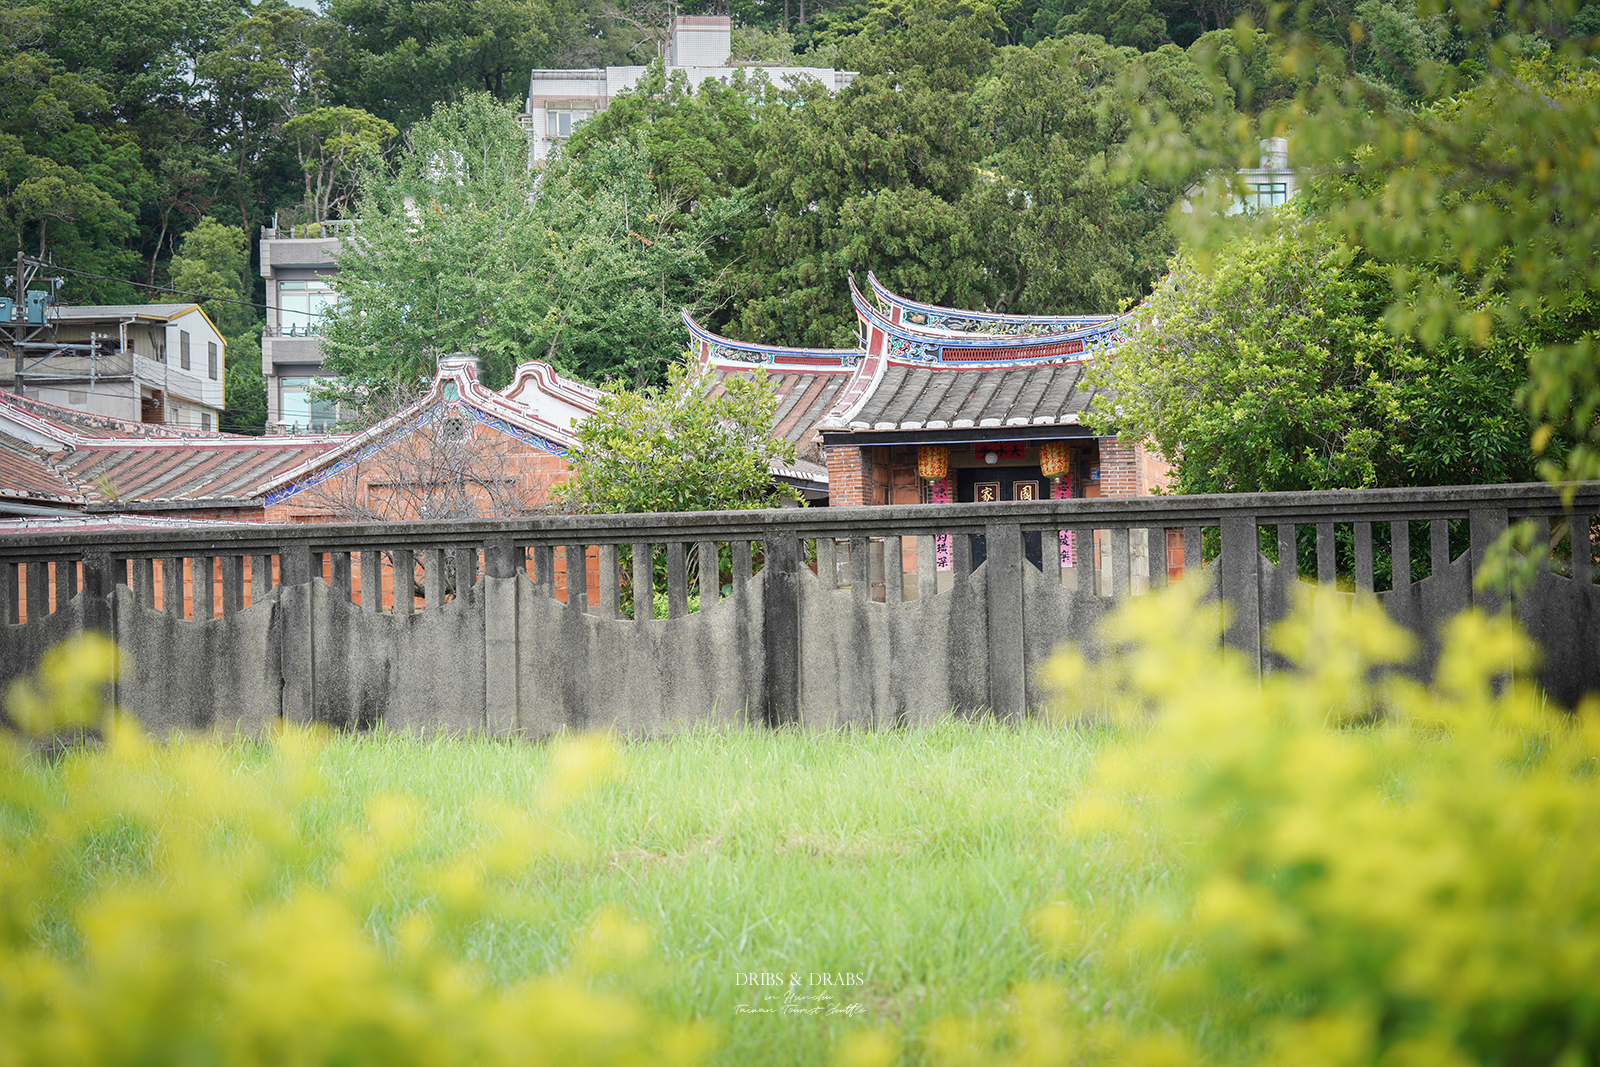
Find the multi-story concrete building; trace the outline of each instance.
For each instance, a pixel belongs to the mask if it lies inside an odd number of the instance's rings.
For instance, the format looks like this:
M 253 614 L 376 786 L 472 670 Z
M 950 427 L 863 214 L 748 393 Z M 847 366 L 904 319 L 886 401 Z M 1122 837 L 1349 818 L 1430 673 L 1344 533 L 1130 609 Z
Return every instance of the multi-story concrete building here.
M 0 362 L 0 388 L 65 408 L 134 423 L 157 424 L 201 431 L 218 431 L 225 400 L 225 341 L 197 303 L 165 303 L 144 305 L 44 306 L 38 323 L 23 336 L 13 329 L 8 340 L 13 359 Z
M 280 228 L 263 228 L 261 244 L 261 272 L 266 281 L 266 321 L 262 343 L 262 369 L 266 382 L 268 432 L 322 432 L 332 429 L 338 418 L 337 408 L 313 400 L 310 394 L 323 375 L 320 330 L 322 313 L 336 301 L 332 281 L 338 270 L 334 258 L 342 239 L 353 231 L 355 220 L 332 220 L 324 222 Z
M 538 69 L 532 72 L 524 122 L 529 132 L 531 160 L 546 160 L 554 146 L 567 138 L 580 123 L 606 108 L 618 94 L 637 85 L 648 68 L 642 65 L 568 70 Z M 857 72 L 821 68 L 784 66 L 752 63 L 731 63 L 731 19 L 725 16 L 680 16 L 675 19 L 662 58 L 668 72 L 682 70 L 696 87 L 709 78 L 728 83 L 738 70 L 760 71 L 777 86 L 805 79 L 818 81 L 833 93 L 846 88 Z

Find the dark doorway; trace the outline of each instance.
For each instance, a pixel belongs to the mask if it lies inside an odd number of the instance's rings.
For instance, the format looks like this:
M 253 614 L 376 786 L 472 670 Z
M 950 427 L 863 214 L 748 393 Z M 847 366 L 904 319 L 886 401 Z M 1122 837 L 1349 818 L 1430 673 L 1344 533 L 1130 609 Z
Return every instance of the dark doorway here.
M 1050 483 L 1042 475 L 1039 466 L 986 466 L 970 468 L 960 468 L 955 471 L 958 502 L 976 502 L 982 500 L 1012 501 L 1018 498 L 1019 482 L 1024 493 L 1031 482 L 1034 499 L 1048 499 L 1050 495 Z M 1042 569 L 1041 535 L 1035 532 L 1025 534 L 1025 557 L 1030 564 Z M 986 538 L 982 535 L 972 535 L 972 565 L 975 570 L 986 558 Z

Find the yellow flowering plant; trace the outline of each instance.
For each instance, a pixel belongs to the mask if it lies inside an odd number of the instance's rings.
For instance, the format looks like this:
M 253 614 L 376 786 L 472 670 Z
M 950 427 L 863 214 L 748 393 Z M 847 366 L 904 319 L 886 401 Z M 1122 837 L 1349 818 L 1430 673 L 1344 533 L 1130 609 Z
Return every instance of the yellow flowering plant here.
M 1059 902 L 1034 915 L 1034 931 L 1051 951 L 1123 974 L 1145 999 L 1113 1013 L 1097 1012 L 1052 987 L 1019 989 L 1008 1017 L 936 1027 L 928 1047 L 942 1063 L 1255 1063 L 1321 1065 L 1589 1064 L 1600 1058 L 1600 709 L 1593 697 L 1573 713 L 1549 706 L 1523 672 L 1535 653 L 1509 618 L 1465 614 L 1446 627 L 1431 687 L 1394 668 L 1411 660 L 1415 641 L 1368 598 L 1313 594 L 1274 632 L 1274 648 L 1291 666 L 1259 680 L 1234 653 L 1200 637 L 1216 609 L 1190 587 L 1163 594 L 1129 601 L 1106 629 L 1115 652 L 1093 666 L 1069 650 L 1054 658 L 1049 679 L 1064 693 L 1098 692 L 1094 706 L 1062 709 L 1120 716 L 1125 737 L 1105 752 L 1094 785 L 1065 813 L 1065 832 L 1170 872 L 1170 886 L 1132 905 Z
M 130 722 L 110 717 L 103 748 L 73 750 L 51 765 L 0 734 L 0 1064 L 391 1065 L 686 1064 L 700 1061 L 711 1044 L 707 1027 L 662 1021 L 626 991 L 602 989 L 601 975 L 638 966 L 649 951 L 649 931 L 605 910 L 577 935 L 571 958 L 553 972 L 498 986 L 460 955 L 457 932 L 511 907 L 514 884 L 570 841 L 553 822 L 563 805 L 616 772 L 617 752 L 603 737 L 560 741 L 547 779 L 521 804 L 477 804 L 474 838 L 443 855 L 421 855 L 419 805 L 403 795 L 376 795 L 331 864 L 316 861 L 301 811 L 328 788 L 317 767 L 318 736 L 289 728 L 248 755 L 213 740 L 152 744 Z M 114 660 L 92 641 L 48 659 L 39 678 L 8 695 L 12 719 L 43 735 L 102 719 L 83 694 L 100 691 Z M 398 900 L 411 906 L 386 937 L 374 933 L 373 916 Z

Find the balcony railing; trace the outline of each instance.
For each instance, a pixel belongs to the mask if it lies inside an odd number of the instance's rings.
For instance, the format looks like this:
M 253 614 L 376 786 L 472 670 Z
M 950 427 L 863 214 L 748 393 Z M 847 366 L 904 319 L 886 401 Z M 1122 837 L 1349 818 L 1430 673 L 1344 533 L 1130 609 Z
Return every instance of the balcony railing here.
M 263 227 L 262 238 L 266 240 L 301 239 L 321 239 L 344 238 L 352 235 L 360 225 L 360 219 L 337 219 L 306 223 L 298 223 L 277 227 Z

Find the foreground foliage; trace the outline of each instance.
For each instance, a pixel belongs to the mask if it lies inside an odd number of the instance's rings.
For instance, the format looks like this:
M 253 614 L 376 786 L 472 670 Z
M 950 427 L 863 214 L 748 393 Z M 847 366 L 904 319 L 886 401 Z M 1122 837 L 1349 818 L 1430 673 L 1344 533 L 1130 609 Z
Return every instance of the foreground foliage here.
M 1133 864 L 1163 855 L 1177 859 L 1175 893 L 1124 923 L 1095 902 L 1057 903 L 1035 919 L 1044 937 L 1070 958 L 1093 958 L 1144 987 L 1146 1011 L 1103 1021 L 1053 988 L 1028 988 L 1016 998 L 1021 1019 L 1003 1037 L 1017 1045 L 991 1062 L 1426 1064 L 1583 1063 L 1600 1054 L 1600 836 L 1600 702 L 1569 715 L 1545 706 L 1532 684 L 1506 681 L 1529 666 L 1533 651 L 1509 621 L 1465 614 L 1448 627 L 1431 690 L 1399 674 L 1374 684 L 1371 671 L 1409 660 L 1413 642 L 1374 606 L 1326 598 L 1305 605 L 1275 633 L 1275 649 L 1295 667 L 1257 682 L 1245 665 L 1192 639 L 1209 610 L 1182 590 L 1132 603 L 1107 630 L 1119 653 L 1109 664 L 1110 707 L 1135 720 L 1158 708 L 1155 719 L 1101 759 L 1096 782 L 1065 814 L 1070 838 L 1103 841 Z M 937 1038 L 949 1050 L 997 1048 L 999 1026 L 944 1027 Z M 1058 685 L 1080 693 L 1092 681 L 1082 660 L 1068 653 L 1053 666 Z
M 704 734 L 632 747 L 626 779 L 580 796 L 611 770 L 614 751 L 595 741 L 557 745 L 543 773 L 543 748 L 369 737 L 324 746 L 293 732 L 273 746 L 151 745 L 116 729 L 107 748 L 48 765 L 6 749 L 0 794 L 0 1052 L 10 1062 L 673 1062 L 706 1052 L 708 1025 L 721 1031 L 715 1062 L 895 1064 L 1581 1064 L 1600 1053 L 1600 731 L 1595 700 L 1572 715 L 1546 707 L 1519 674 L 1534 654 L 1506 620 L 1464 615 L 1448 629 L 1427 690 L 1407 674 L 1373 676 L 1412 657 L 1411 641 L 1370 605 L 1336 598 L 1307 604 L 1274 634 L 1288 667 L 1264 680 L 1195 635 L 1215 626 L 1217 609 L 1183 583 L 1166 595 L 1137 598 L 1110 623 L 1098 665 L 1065 653 L 1050 668 L 1065 713 L 1119 719 L 1110 737 L 1059 728 L 964 725 L 880 735 Z M 103 645 L 61 654 L 7 700 L 13 722 L 35 728 L 95 721 L 109 651 Z M 860 1015 L 833 1019 L 737 1014 L 760 997 L 736 972 L 861 972 Z M 653 926 L 662 949 L 654 956 L 617 906 Z
M 0 1061 L 19 1064 L 114 1063 L 219 1064 L 682 1064 L 701 1060 L 710 1037 L 705 1027 L 664 1022 L 629 994 L 596 988 L 602 975 L 640 966 L 649 946 L 649 932 L 603 909 L 576 935 L 568 959 L 546 972 L 500 986 L 460 957 L 460 938 L 474 924 L 522 910 L 506 890 L 516 878 L 571 851 L 572 841 L 559 830 L 559 811 L 616 766 L 612 748 L 596 738 L 559 748 L 544 781 L 528 782 L 522 805 L 480 803 L 472 837 L 441 853 L 422 849 L 426 813 L 404 795 L 371 796 L 360 824 L 347 828 L 331 869 L 320 866 L 315 829 L 296 814 L 328 791 L 312 737 L 292 731 L 250 754 L 207 742 L 154 747 L 129 724 L 117 723 L 102 753 L 71 756 L 54 784 L 12 743 L 0 748 Z M 14 692 L 10 707 L 35 727 L 92 719 L 112 659 L 101 646 L 65 652 L 45 672 L 45 688 Z M 367 927 L 372 910 L 419 893 L 428 903 L 396 917 L 392 937 L 376 941 Z

